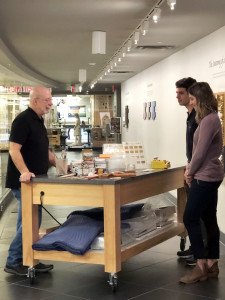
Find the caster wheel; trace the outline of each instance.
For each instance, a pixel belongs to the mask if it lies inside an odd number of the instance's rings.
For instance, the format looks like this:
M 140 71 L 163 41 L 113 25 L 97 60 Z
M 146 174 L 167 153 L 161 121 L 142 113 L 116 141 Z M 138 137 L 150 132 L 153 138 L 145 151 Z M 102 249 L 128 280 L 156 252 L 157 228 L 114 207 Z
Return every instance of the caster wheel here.
M 29 267 L 28 270 L 28 275 L 26 276 L 28 276 L 30 280 L 30 284 L 33 284 L 34 283 L 35 273 L 35 268 L 33 267 Z
M 184 251 L 186 242 L 186 238 L 181 238 L 180 243 L 180 250 L 183 251 Z
M 113 278 L 112 281 L 112 285 L 111 286 L 112 292 L 116 292 L 118 285 L 117 278 Z
M 30 277 L 30 284 L 33 284 L 34 282 L 34 277 Z
M 112 292 L 116 292 L 118 285 L 118 278 L 116 274 L 117 273 L 111 273 L 109 274 L 109 278 L 108 282 L 111 287 L 112 291 Z

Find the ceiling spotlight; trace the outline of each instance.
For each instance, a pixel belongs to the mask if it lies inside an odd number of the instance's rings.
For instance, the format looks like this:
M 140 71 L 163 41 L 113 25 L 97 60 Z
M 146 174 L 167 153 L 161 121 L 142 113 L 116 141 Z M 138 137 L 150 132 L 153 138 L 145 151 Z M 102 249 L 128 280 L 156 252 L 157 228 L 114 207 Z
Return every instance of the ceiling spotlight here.
M 121 60 L 122 54 L 122 53 L 120 50 L 118 53 L 117 51 L 117 55 L 116 59 L 118 63 L 121 62 L 122 58 Z
M 128 40 L 127 45 L 127 52 L 130 52 L 131 51 L 132 41 L 130 40 Z
M 137 30 L 134 34 L 133 40 L 134 38 L 134 44 L 137 45 L 139 40 L 139 35 L 140 35 L 138 31 Z
M 159 8 L 155 8 L 154 11 L 153 15 L 153 19 L 154 23 L 157 23 L 161 15 L 161 9 Z
M 149 21 L 147 20 L 145 20 L 142 25 L 141 28 L 143 37 L 144 36 L 145 36 L 147 32 L 149 29 Z
M 167 0 L 167 4 L 169 5 L 171 10 L 174 10 L 174 8 L 176 4 L 176 0 Z
M 122 57 L 125 57 L 126 55 L 126 46 L 124 46 L 122 50 Z

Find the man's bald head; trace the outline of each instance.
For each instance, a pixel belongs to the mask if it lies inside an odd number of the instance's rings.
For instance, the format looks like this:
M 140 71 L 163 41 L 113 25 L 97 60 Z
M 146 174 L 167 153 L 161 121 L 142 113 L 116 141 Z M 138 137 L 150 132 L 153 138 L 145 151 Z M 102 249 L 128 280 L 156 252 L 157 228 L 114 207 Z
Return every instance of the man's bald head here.
M 52 99 L 51 90 L 52 89 L 41 86 L 35 86 L 37 87 L 33 87 L 30 93 L 30 108 L 34 110 L 37 114 L 40 117 L 49 112 L 50 109 L 52 105 Z
M 51 98 L 51 89 L 49 88 L 47 88 L 43 86 L 36 86 L 34 87 L 33 87 L 30 93 L 30 99 L 31 101 L 36 98 L 42 98 L 47 96 L 45 95 L 49 95 Z

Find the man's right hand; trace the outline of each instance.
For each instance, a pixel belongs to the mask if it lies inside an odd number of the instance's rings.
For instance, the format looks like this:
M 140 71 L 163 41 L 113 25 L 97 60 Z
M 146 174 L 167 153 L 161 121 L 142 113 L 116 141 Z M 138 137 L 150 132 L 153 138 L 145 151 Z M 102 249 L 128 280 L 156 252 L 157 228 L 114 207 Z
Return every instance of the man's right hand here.
M 25 183 L 29 183 L 31 178 L 31 177 L 35 177 L 35 174 L 31 172 L 25 172 L 21 174 L 20 178 L 20 182 Z

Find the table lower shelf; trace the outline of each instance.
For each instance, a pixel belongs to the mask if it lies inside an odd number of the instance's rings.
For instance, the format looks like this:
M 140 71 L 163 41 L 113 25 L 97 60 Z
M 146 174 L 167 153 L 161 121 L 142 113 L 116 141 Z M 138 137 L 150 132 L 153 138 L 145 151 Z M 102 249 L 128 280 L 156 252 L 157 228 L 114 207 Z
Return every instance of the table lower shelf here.
M 126 246 L 126 248 L 121 250 L 121 260 L 122 262 L 148 249 L 177 235 L 182 234 L 185 230 L 185 226 L 181 223 L 174 223 L 157 229 L 144 237 L 144 238 Z M 66 251 L 40 251 L 32 250 L 34 255 L 34 260 L 49 260 L 56 261 L 75 262 L 84 263 L 105 265 L 106 260 L 104 250 L 94 251 L 89 251 L 83 255 L 75 255 L 70 253 Z
M 154 231 L 146 235 L 146 237 L 140 240 L 136 241 L 130 245 L 127 245 L 126 249 L 121 250 L 121 262 L 125 261 L 131 257 L 136 255 L 163 242 L 177 235 L 181 235 L 185 232 L 185 228 L 183 224 L 184 223 L 173 223 L 164 227 L 158 228 Z

